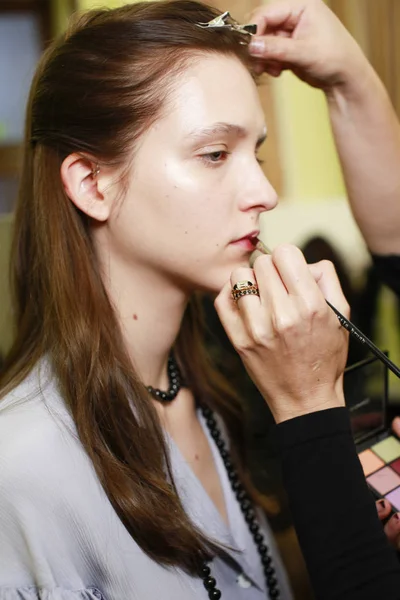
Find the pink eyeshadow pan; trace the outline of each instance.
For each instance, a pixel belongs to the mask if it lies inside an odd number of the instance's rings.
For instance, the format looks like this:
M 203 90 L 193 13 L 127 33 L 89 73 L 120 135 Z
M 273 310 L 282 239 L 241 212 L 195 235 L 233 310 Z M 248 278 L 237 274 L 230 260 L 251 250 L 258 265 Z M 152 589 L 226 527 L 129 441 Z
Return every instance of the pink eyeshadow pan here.
M 400 511 L 400 487 L 387 494 L 386 497 L 387 499 L 392 505 L 396 511 Z
M 385 465 L 385 463 L 379 458 L 369 449 L 364 451 L 359 454 L 359 458 L 365 475 L 367 477 Z
M 400 486 L 400 476 L 396 473 L 389 467 L 386 467 L 371 475 L 367 479 L 368 483 L 378 492 L 383 495 L 397 487 Z

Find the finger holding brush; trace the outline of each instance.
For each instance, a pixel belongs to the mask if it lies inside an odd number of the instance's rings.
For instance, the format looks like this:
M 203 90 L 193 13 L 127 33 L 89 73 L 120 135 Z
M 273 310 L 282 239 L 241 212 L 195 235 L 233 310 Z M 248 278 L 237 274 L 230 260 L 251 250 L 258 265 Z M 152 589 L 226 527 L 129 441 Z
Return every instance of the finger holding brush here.
M 346 316 L 350 311 L 332 264 L 326 261 L 308 266 L 299 248 L 289 245 L 283 245 L 274 250 L 271 255 L 263 255 L 256 258 L 253 268 L 236 269 L 216 300 L 215 305 L 222 323 L 232 343 L 240 355 L 249 374 L 269 405 L 277 423 L 311 412 L 345 405 L 342 383 L 348 348 L 348 334 L 341 326 L 337 318 L 326 302 L 327 299 Z M 259 295 L 242 293 L 245 282 L 257 284 Z M 236 301 L 232 299 L 231 289 L 238 288 Z
M 326 298 L 325 300 L 327 304 L 336 315 L 341 325 L 360 343 L 368 347 L 370 352 L 374 355 L 393 373 L 400 378 L 400 368 L 388 358 L 387 354 L 382 351 L 359 329 L 342 313 Z M 252 267 L 257 257 L 263 254 L 271 255 L 271 251 L 260 239 L 257 242 L 255 251 L 251 258 L 250 265 Z M 311 269 L 316 268 L 312 265 L 309 265 Z

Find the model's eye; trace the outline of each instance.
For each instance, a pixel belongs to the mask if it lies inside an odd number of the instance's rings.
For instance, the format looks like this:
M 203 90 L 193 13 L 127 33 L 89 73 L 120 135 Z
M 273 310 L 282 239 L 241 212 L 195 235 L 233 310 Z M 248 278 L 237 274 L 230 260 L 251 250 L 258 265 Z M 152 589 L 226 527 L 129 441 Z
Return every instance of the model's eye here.
M 208 155 L 210 160 L 213 162 L 218 162 L 225 159 L 227 155 L 227 152 L 225 151 L 218 151 L 211 153 Z
M 201 156 L 201 158 L 206 164 L 211 165 L 216 165 L 225 162 L 228 157 L 229 153 L 225 150 L 220 150 L 214 152 L 208 153 Z

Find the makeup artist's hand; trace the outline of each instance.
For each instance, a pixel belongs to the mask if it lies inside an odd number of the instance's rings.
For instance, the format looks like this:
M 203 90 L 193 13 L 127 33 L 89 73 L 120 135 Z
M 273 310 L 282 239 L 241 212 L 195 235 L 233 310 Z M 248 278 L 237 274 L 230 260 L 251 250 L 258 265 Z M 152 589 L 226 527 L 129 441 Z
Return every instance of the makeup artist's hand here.
M 341 327 L 337 318 L 324 299 L 328 300 L 343 314 L 348 317 L 349 309 L 332 263 L 325 261 L 312 265 L 307 264 L 301 251 L 294 246 L 284 245 L 275 249 L 271 256 L 263 255 L 256 259 L 253 269 L 243 267 L 235 270 L 215 301 L 216 310 L 231 341 L 241 357 L 250 376 L 269 405 L 277 423 L 310 412 L 344 405 L 342 381 L 347 355 L 348 333 Z M 260 297 L 253 295 L 244 296 L 235 304 L 231 297 L 231 287 L 241 280 L 258 282 Z
M 323 0 L 274 0 L 267 5 L 261 6 L 250 15 L 247 22 L 257 24 L 258 28 L 249 45 L 249 50 L 252 56 L 257 59 L 257 71 L 261 74 L 264 70 L 273 76 L 279 76 L 283 70 L 290 69 L 300 78 L 315 87 L 325 89 L 360 78 L 370 67 L 359 46 L 339 20 L 327 6 Z
M 400 550 L 400 517 L 399 513 L 394 514 L 384 526 L 384 530 L 390 544 L 398 550 Z M 392 508 L 390 504 L 387 499 L 383 499 L 376 502 L 377 512 L 380 519 L 382 522 L 384 520 L 390 515 Z

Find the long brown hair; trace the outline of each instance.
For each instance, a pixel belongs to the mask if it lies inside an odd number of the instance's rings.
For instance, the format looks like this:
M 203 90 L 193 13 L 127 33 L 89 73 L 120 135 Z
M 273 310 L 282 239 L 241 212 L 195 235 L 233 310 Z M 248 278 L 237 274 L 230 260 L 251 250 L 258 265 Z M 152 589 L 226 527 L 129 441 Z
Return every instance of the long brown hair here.
M 159 563 L 179 566 L 192 573 L 196 572 L 199 562 L 219 550 L 193 526 L 184 511 L 175 489 L 161 426 L 147 391 L 136 375 L 124 346 L 116 315 L 104 287 L 94 252 L 88 218 L 75 207 L 64 191 L 60 175 L 61 162 L 71 153 L 84 153 L 100 163 L 124 167 L 140 135 L 159 115 L 180 70 L 199 53 L 219 53 L 235 56 L 249 67 L 248 52 L 236 33 L 229 31 L 208 31 L 194 24 L 208 22 L 219 14 L 216 10 L 191 0 L 165 0 L 138 3 L 111 10 L 90 11 L 73 24 L 63 38 L 55 42 L 44 54 L 33 82 L 27 116 L 23 171 L 16 213 L 12 265 L 16 318 L 15 342 L 7 358 L 2 381 L 2 396 L 17 385 L 44 355 L 49 357 L 66 403 L 74 419 L 80 439 L 113 506 L 130 534 L 146 553 Z M 189 385 L 198 399 L 216 409 L 223 418 L 236 448 L 236 460 L 245 478 L 242 448 L 242 408 L 226 381 L 212 367 L 202 344 L 197 302 L 193 300 L 187 309 L 176 346 L 176 351 Z

